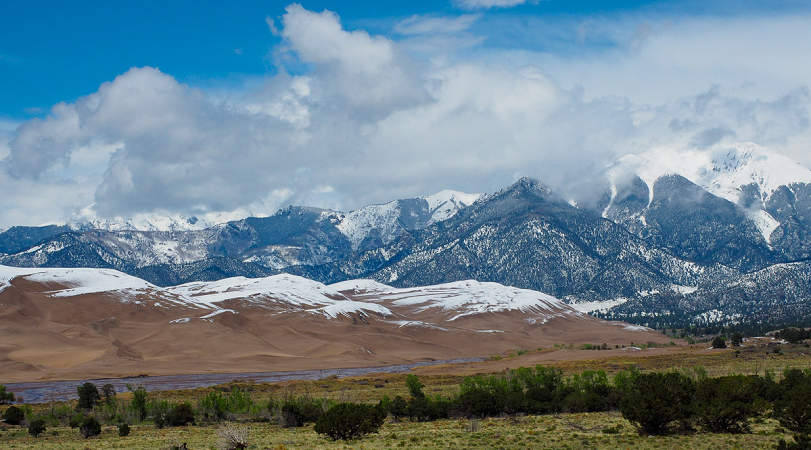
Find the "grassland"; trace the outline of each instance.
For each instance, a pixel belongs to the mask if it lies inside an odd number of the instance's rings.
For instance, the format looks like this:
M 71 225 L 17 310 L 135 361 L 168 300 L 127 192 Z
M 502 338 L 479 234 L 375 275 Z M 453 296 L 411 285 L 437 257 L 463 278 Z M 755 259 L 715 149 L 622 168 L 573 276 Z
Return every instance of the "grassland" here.
M 377 435 L 350 442 L 334 442 L 317 434 L 309 427 L 284 429 L 267 423 L 250 424 L 250 449 L 394 449 L 398 448 L 419 449 L 614 449 L 634 448 L 639 450 L 654 449 L 772 449 L 780 438 L 788 436 L 776 430 L 777 424 L 769 419 L 754 425 L 752 434 L 705 434 L 647 437 L 642 437 L 617 413 L 589 413 L 522 417 L 516 420 L 501 418 L 480 420 L 441 420 L 432 422 L 414 423 L 406 421 L 386 423 Z M 169 449 L 173 444 L 186 443 L 189 449 L 217 449 L 217 426 L 197 426 L 157 429 L 149 425 L 133 426 L 133 432 L 128 437 L 118 437 L 116 427 L 105 427 L 99 437 L 86 440 L 80 437 L 75 429 L 63 428 L 49 429 L 44 436 L 33 438 L 24 429 L 4 430 L 0 438 L 0 447 L 7 449 L 65 449 L 76 450 L 99 449 Z M 613 435 L 603 430 L 616 431 Z
M 272 423 L 252 422 L 250 417 L 231 417 L 250 429 L 250 449 L 390 449 L 403 448 L 424 449 L 443 448 L 466 449 L 566 449 L 697 449 L 738 448 L 742 449 L 773 448 L 780 438 L 790 437 L 770 418 L 756 419 L 750 434 L 699 434 L 649 437 L 639 436 L 633 426 L 616 412 L 497 418 L 481 420 L 452 419 L 418 423 L 388 420 L 377 434 L 353 442 L 333 442 L 315 433 L 311 426 L 284 429 Z M 593 350 L 576 350 L 585 353 L 574 359 L 554 363 L 567 374 L 599 369 L 614 373 L 633 365 L 644 371 L 682 370 L 695 373 L 703 371 L 712 376 L 735 373 L 754 374 L 774 373 L 778 377 L 784 368 L 811 368 L 811 352 L 804 346 L 768 346 L 764 344 L 726 350 L 709 350 L 705 348 L 684 346 L 664 354 L 645 356 L 639 353 L 623 355 Z M 106 426 L 100 437 L 84 440 L 74 428 L 52 426 L 39 438 L 30 437 L 25 428 L 0 425 L 0 449 L 169 449 L 172 445 L 187 443 L 188 449 L 217 449 L 218 424 L 158 429 L 147 423 L 132 426 L 132 434 L 119 438 L 116 427 Z M 407 395 L 404 374 L 379 374 L 347 379 L 330 378 L 314 381 L 297 381 L 274 384 L 234 383 L 207 388 L 149 393 L 150 397 L 176 402 L 187 401 L 193 404 L 212 390 L 229 391 L 236 386 L 248 391 L 257 402 L 294 396 L 331 399 L 337 401 L 376 402 L 384 396 Z M 543 356 L 542 350 L 473 365 L 433 367 L 418 374 L 427 395 L 454 395 L 461 381 L 469 372 L 494 373 L 505 368 L 530 365 Z M 33 405 L 34 412 L 61 406 L 56 404 Z M 127 395 L 120 395 L 118 399 L 127 400 Z

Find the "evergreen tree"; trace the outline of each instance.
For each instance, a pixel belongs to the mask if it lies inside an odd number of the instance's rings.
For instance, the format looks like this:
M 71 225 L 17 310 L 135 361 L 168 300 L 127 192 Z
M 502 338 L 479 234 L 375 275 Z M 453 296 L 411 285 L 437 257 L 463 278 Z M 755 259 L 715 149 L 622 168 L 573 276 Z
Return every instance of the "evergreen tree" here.
M 87 382 L 81 386 L 77 387 L 77 391 L 79 399 L 77 408 L 82 409 L 91 409 L 98 403 L 101 398 L 100 394 L 96 386 L 93 383 Z

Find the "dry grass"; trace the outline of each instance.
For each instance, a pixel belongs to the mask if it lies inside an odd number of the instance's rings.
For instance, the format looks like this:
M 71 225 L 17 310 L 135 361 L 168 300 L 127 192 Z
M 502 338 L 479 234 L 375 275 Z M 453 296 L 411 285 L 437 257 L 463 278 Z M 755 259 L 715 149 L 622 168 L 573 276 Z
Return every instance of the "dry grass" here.
M 511 449 L 609 449 L 632 448 L 636 450 L 657 449 L 684 449 L 688 450 L 725 448 L 758 449 L 771 449 L 784 434 L 775 431 L 776 423 L 769 421 L 755 424 L 752 434 L 740 435 L 718 434 L 698 434 L 685 436 L 641 437 L 618 413 L 590 413 L 553 416 L 528 416 L 517 420 L 499 419 L 480 420 L 477 427 L 471 427 L 468 420 L 443 420 L 425 423 L 387 422 L 379 433 L 353 442 L 334 442 L 318 435 L 309 427 L 294 429 L 284 429 L 268 424 L 252 424 L 250 449 L 363 449 L 367 450 L 404 448 L 417 449 L 452 448 Z M 88 440 L 81 439 L 76 431 L 68 428 L 49 429 L 42 438 L 31 438 L 24 429 L 5 430 L 0 437 L 0 447 L 7 449 L 61 449 L 72 450 L 125 448 L 130 449 L 163 449 L 179 443 L 186 443 L 189 449 L 215 449 L 218 441 L 218 427 L 186 427 L 157 430 L 150 426 L 136 426 L 129 437 L 119 438 L 114 428 L 106 426 L 100 437 Z M 603 432 L 606 428 L 619 430 L 615 435 Z M 573 424 L 592 431 L 579 431 Z

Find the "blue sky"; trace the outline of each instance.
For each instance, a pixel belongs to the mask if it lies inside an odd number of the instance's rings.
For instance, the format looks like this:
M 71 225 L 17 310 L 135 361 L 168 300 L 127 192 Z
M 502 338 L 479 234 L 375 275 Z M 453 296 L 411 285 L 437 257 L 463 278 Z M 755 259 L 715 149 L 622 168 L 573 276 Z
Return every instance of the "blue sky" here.
M 209 0 L 193 2 L 165 1 L 41 1 L 5 2 L 0 8 L 0 85 L 4 86 L 0 114 L 13 118 L 26 118 L 42 114 L 59 101 L 70 101 L 93 92 L 103 83 L 135 66 L 154 66 L 183 82 L 203 86 L 239 83 L 244 76 L 263 76 L 274 73 L 274 62 L 267 57 L 281 40 L 270 33 L 264 18 L 269 16 L 277 20 L 289 2 L 247 0 L 229 4 Z M 585 20 L 598 14 L 619 14 L 643 11 L 652 16 L 679 15 L 733 15 L 771 13 L 802 9 L 802 3 L 766 2 L 760 5 L 743 2 L 659 2 L 637 0 L 617 1 L 577 1 L 547 0 L 508 8 L 463 8 L 457 4 L 432 1 L 396 2 L 358 2 L 306 1 L 301 4 L 314 12 L 329 9 L 338 12 L 346 29 L 364 27 L 370 31 L 393 37 L 392 29 L 395 24 L 414 15 L 455 15 L 486 12 L 475 28 L 488 35 L 487 45 L 574 53 L 613 44 L 599 39 L 573 48 L 571 36 L 544 36 L 521 28 L 531 24 L 533 19 L 553 20 L 575 16 Z
M 445 188 L 489 193 L 524 175 L 537 177 L 564 191 L 578 191 L 570 179 L 589 170 L 596 170 L 619 156 L 661 146 L 709 148 L 735 141 L 753 141 L 808 164 L 811 11 L 806 2 L 704 1 L 590 1 L 454 0 L 446 2 L 259 2 L 52 1 L 4 2 L 0 8 L 0 187 L 7 194 L 0 202 L 0 227 L 63 221 L 81 214 L 110 217 L 149 213 L 217 216 L 237 211 L 267 214 L 291 202 L 347 210 L 370 203 L 432 193 Z M 700 136 L 723 136 L 709 143 Z

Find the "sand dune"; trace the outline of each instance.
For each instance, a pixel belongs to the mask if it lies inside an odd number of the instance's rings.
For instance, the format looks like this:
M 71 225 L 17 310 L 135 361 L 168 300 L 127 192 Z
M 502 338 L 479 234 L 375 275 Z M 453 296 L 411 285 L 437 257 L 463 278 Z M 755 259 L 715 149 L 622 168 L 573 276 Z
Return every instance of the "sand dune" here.
M 15 269 L 0 267 L 0 380 L 5 382 L 123 376 L 141 374 L 181 374 L 223 372 L 255 372 L 386 365 L 420 361 L 485 356 L 564 343 L 623 344 L 647 342 L 668 342 L 668 338 L 657 332 L 589 317 L 544 294 L 475 281 L 411 289 L 393 289 L 379 283 L 345 282 L 333 287 L 288 275 L 257 280 L 221 280 L 210 286 L 203 283 L 163 289 L 110 270 L 98 275 L 91 269 Z

